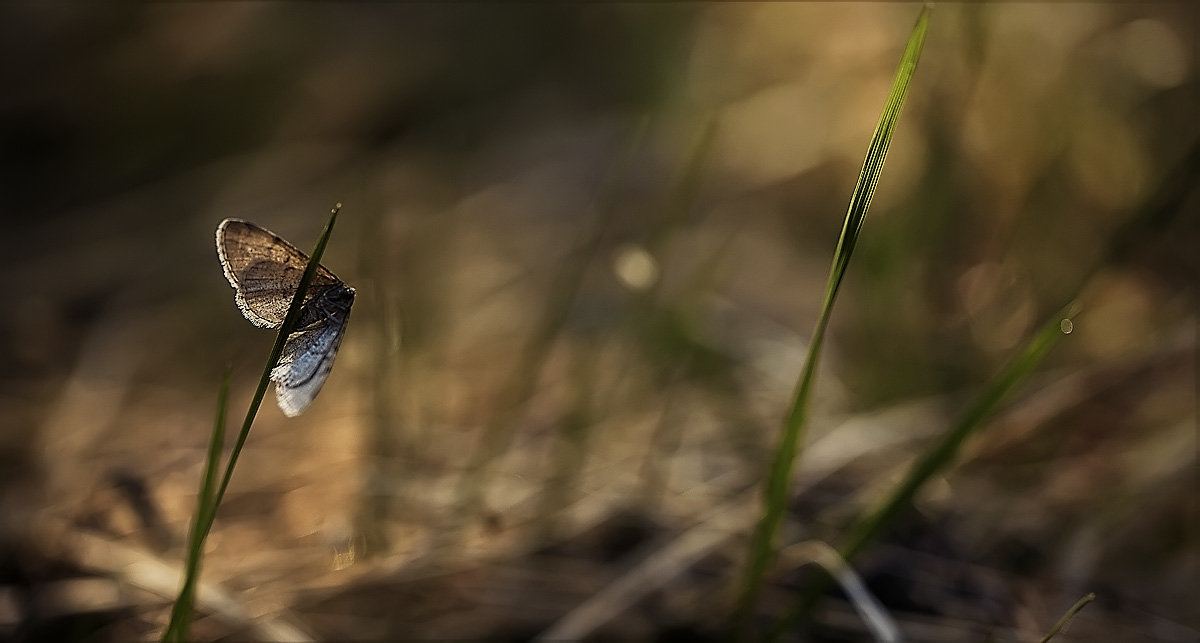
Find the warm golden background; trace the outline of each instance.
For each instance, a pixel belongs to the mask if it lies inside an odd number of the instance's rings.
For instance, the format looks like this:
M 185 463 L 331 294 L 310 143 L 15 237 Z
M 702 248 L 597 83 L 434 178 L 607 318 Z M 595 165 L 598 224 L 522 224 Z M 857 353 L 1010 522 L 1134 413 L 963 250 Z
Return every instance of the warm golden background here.
M 209 543 L 198 639 L 310 637 L 333 640 L 711 637 L 721 632 L 758 503 L 757 489 L 799 371 L 847 201 L 918 6 L 909 4 L 615 4 L 27 3 L 0 6 L 0 248 L 7 308 L 0 325 L 0 637 L 24 640 L 153 640 L 166 620 L 224 365 L 233 363 L 232 424 L 238 425 L 273 337 L 242 320 L 217 264 L 212 232 L 223 217 L 246 217 L 309 249 L 334 201 L 346 204 L 323 263 L 359 290 L 345 345 L 323 394 L 294 421 L 264 405 Z M 837 546 L 849 522 L 879 498 L 1044 320 L 1077 294 L 1084 305 L 1072 333 L 857 568 L 910 640 L 1035 640 L 1083 593 L 1098 593 L 1062 640 L 1193 641 L 1199 639 L 1196 386 L 1197 173 L 1197 11 L 1183 3 L 967 3 L 939 6 L 860 245 L 837 303 L 784 545 L 816 537 Z M 866 636 L 844 601 L 831 597 L 796 637 L 842 642 Z M 782 613 L 803 577 L 796 556 L 783 556 L 761 606 L 765 618 Z

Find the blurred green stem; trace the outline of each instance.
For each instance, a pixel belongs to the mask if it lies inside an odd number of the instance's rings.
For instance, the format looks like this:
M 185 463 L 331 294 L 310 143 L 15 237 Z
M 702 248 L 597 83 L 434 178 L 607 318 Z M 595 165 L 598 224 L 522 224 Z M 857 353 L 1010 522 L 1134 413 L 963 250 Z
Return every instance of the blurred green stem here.
M 1048 632 L 1040 641 L 1040 643 L 1049 643 L 1058 633 L 1062 631 L 1074 616 L 1096 598 L 1095 593 L 1089 593 L 1077 601 L 1073 606 L 1066 611 Z
M 984 391 L 932 448 L 928 449 L 912 467 L 904 479 L 881 504 L 853 527 L 849 537 L 839 551 L 843 559 L 849 563 L 892 522 L 899 513 L 910 504 L 917 492 L 934 475 L 950 465 L 964 441 L 982 426 L 983 422 L 1018 385 L 1027 378 L 1050 350 L 1068 330 L 1063 321 L 1078 313 L 1078 306 L 1073 302 L 1046 321 L 1024 348 L 991 382 Z M 775 627 L 774 636 L 780 635 L 809 613 L 821 595 L 830 585 L 829 576 L 822 576 L 822 581 L 813 584 L 807 589 L 791 612 Z
M 226 420 L 232 365 L 227 365 L 221 382 L 214 425 L 207 451 L 205 468 L 198 495 L 198 506 L 188 538 L 188 555 L 184 575 L 184 583 L 172 608 L 167 627 L 163 635 L 163 641 L 189 641 L 190 629 L 195 602 L 204 539 L 207 533 L 202 527 L 209 521 L 208 512 L 213 503 L 215 482 L 226 429 Z
M 188 560 L 183 586 L 173 608 L 171 617 L 163 636 L 163 641 L 185 641 L 190 638 L 188 632 L 204 543 L 213 525 L 217 511 L 228 487 L 235 467 L 270 381 L 271 370 L 279 360 L 285 342 L 297 324 L 306 292 L 314 277 L 341 207 L 339 202 L 331 212 L 330 217 L 310 257 L 265 365 L 257 389 L 249 407 L 220 482 L 215 492 L 211 491 L 212 477 L 219 461 L 220 449 L 210 446 L 202 492 L 199 499 L 192 536 L 189 541 Z M 214 429 L 213 444 L 224 440 L 224 404 L 227 393 L 223 391 L 219 406 L 219 417 Z
M 473 512 L 478 504 L 488 465 L 506 450 L 516 429 L 516 424 L 533 394 L 543 366 L 573 307 L 587 270 L 602 245 L 612 207 L 611 201 L 617 181 L 624 173 L 645 136 L 649 119 L 644 117 L 638 123 L 624 152 L 611 169 L 599 190 L 591 221 L 575 251 L 566 260 L 552 286 L 544 309 L 513 370 L 514 375 L 498 416 L 485 431 L 460 482 L 459 515 L 464 516 Z
M 922 50 L 928 23 L 929 8 L 927 4 L 921 11 L 910 35 L 890 92 L 871 141 L 861 172 L 850 201 L 836 249 L 818 320 L 812 334 L 802 372 L 784 423 L 781 440 L 775 451 L 764 487 L 764 511 L 754 533 L 737 609 L 737 637 L 744 639 L 750 636 L 750 624 L 768 567 L 774 556 L 774 541 L 786 511 L 792 473 L 803 439 L 809 401 L 832 308 L 871 203 L 908 88 Z

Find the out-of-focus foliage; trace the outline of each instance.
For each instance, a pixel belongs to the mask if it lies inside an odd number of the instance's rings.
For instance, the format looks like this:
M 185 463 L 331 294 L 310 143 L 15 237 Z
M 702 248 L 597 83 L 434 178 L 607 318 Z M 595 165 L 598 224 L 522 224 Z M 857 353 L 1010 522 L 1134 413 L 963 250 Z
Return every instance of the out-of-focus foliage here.
M 231 593 L 249 619 L 282 611 L 326 639 L 534 636 L 598 591 L 642 554 L 745 495 L 760 476 L 800 369 L 842 216 L 916 7 L 903 4 L 383 4 L 265 3 L 76 5 L 19 3 L 0 6 L 0 253 L 9 305 L 0 320 L 0 607 L 22 586 L 93 574 L 132 587 L 86 623 L 114 639 L 152 638 L 166 621 L 168 596 L 77 538 L 98 538 L 179 566 L 223 364 L 234 361 L 230 408 L 244 408 L 271 339 L 242 321 L 216 263 L 212 230 L 223 217 L 250 218 L 306 248 L 335 201 L 346 206 L 323 262 L 359 291 L 339 362 L 319 399 L 300 420 L 260 416 L 210 538 L 203 579 Z M 1195 10 L 1189 4 L 963 4 L 938 7 L 878 191 L 834 315 L 811 418 L 814 460 L 802 463 L 784 538 L 836 541 L 1062 301 L 1078 293 L 1083 311 L 1045 367 L 880 546 L 866 552 L 861 572 L 887 606 L 918 639 L 923 626 L 978 637 L 1037 639 L 1076 598 L 1093 589 L 1099 596 L 1071 625 L 1071 636 L 1194 638 L 1197 626 L 1189 598 L 1196 576 L 1195 289 L 1198 256 Z M 725 526 L 732 537 L 600 632 L 617 638 L 717 631 L 752 519 Z M 246 624 L 225 613 L 195 622 L 194 636 L 216 639 Z M 773 571 L 770 605 L 784 605 L 801 579 L 782 568 Z

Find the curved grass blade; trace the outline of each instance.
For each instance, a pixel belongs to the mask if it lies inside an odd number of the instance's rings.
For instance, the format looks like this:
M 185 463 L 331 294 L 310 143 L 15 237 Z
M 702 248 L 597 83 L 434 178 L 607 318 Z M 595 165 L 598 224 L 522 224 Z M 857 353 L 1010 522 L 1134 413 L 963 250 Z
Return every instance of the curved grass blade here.
M 1070 318 L 1077 313 L 1080 305 L 1076 302 L 1065 307 L 1036 333 L 1020 355 L 993 379 L 977 401 L 936 446 L 931 448 L 886 502 L 852 528 L 851 535 L 840 551 L 848 563 L 874 540 L 929 478 L 950 462 L 961 444 L 1011 391 L 1030 374 L 1042 357 L 1063 334 L 1070 334 L 1073 323 Z M 1178 163 L 1165 173 L 1158 186 L 1122 227 L 1113 234 L 1104 252 L 1081 275 L 1074 292 L 1080 292 L 1086 283 L 1106 265 L 1119 262 L 1149 234 L 1162 229 L 1184 211 L 1182 205 L 1191 192 L 1200 169 L 1200 143 L 1194 142 Z M 806 591 L 793 610 L 776 629 L 776 635 L 781 634 L 810 612 L 822 593 L 831 585 L 826 578 Z M 1063 617 L 1068 619 L 1088 602 L 1085 597 Z M 1059 622 L 1046 637 L 1053 637 L 1063 623 Z
M 232 366 L 227 364 L 219 392 L 216 417 L 207 452 L 205 468 L 198 497 L 198 508 L 189 534 L 187 566 L 185 570 L 184 583 L 172 608 L 169 622 L 163 636 L 164 641 L 190 641 L 190 627 L 195 600 L 195 595 L 204 538 L 208 531 L 200 529 L 206 517 L 215 511 L 214 505 L 216 476 L 226 429 L 226 414 Z
M 275 343 L 269 355 L 258 385 L 231 453 L 221 484 L 216 493 L 214 508 L 219 505 L 229 484 L 234 468 L 270 382 L 271 371 L 280 358 L 286 340 L 295 329 L 306 293 L 320 264 L 320 261 L 342 205 L 338 202 L 331 212 L 330 217 L 313 250 L 283 323 L 278 332 Z M 210 515 L 208 521 L 209 528 L 215 515 Z
M 881 504 L 853 527 L 846 542 L 839 550 L 843 559 L 849 563 L 888 526 L 903 509 L 909 505 L 916 494 L 930 478 L 950 465 L 964 441 L 984 425 L 984 421 L 1017 386 L 1029 377 L 1044 357 L 1063 335 L 1070 333 L 1073 326 L 1072 316 L 1078 313 L 1078 305 L 1073 302 L 1046 321 L 1018 355 L 1009 362 L 934 446 L 927 450 L 911 468 L 903 480 Z M 824 577 L 823 581 L 811 585 L 787 616 L 776 627 L 775 634 L 780 635 L 809 613 L 822 593 L 829 587 L 829 577 Z
M 320 261 L 342 205 L 337 202 L 312 252 L 271 351 L 267 359 L 257 388 L 249 406 L 218 487 L 212 492 L 208 468 L 214 473 L 219 450 L 215 454 L 210 451 L 205 477 L 205 491 L 201 496 L 192 535 L 189 541 L 189 558 L 183 587 L 172 611 L 171 617 L 163 637 L 163 641 L 185 641 L 189 639 L 187 630 L 190 621 L 204 542 L 214 522 L 216 513 L 230 482 L 233 471 L 269 384 L 271 371 L 279 360 L 286 340 L 296 327 L 305 295 L 320 265 Z M 222 441 L 224 432 L 223 401 L 219 428 Z
M 1040 640 L 1040 643 L 1048 643 L 1059 633 L 1063 631 L 1076 614 L 1093 601 L 1096 597 L 1095 593 L 1089 593 L 1082 597 L 1070 608 L 1060 618 L 1052 627 L 1048 633 Z
M 765 574 L 774 555 L 774 539 L 784 516 L 793 469 L 802 440 L 810 395 L 826 330 L 834 301 L 847 268 L 875 191 L 903 103 L 921 52 L 927 31 L 929 7 L 924 6 L 910 35 L 886 103 L 874 133 L 845 217 L 843 228 L 836 248 L 820 314 L 812 335 L 803 369 L 784 423 L 783 433 L 769 470 L 764 490 L 765 509 L 753 537 L 749 559 L 743 579 L 737 612 L 739 638 L 749 636 L 749 622 L 755 608 Z

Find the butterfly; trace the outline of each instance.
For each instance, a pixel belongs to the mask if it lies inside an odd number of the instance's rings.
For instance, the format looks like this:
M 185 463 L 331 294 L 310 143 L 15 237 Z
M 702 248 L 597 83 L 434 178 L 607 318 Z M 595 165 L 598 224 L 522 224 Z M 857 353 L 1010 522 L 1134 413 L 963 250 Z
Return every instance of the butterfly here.
M 286 416 L 293 417 L 303 412 L 317 395 L 328 376 L 341 343 L 356 292 L 323 266 L 318 266 L 304 297 L 296 326 L 286 339 L 280 358 L 269 375 L 274 384 L 278 406 Z M 226 278 L 235 291 L 235 301 L 242 314 L 254 325 L 264 328 L 277 329 L 281 327 L 309 259 L 307 255 L 279 236 L 250 222 L 238 219 L 224 219 L 216 229 L 217 253 Z

